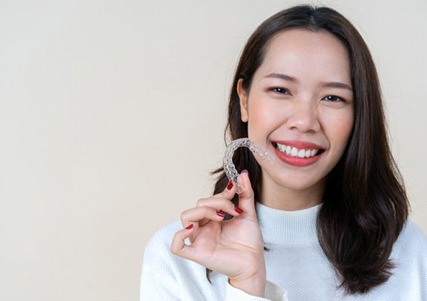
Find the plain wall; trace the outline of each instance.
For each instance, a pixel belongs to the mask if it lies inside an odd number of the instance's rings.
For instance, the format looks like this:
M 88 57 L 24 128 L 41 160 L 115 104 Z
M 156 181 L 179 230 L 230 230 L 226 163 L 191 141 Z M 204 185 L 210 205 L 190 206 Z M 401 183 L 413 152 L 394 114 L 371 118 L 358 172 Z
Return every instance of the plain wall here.
M 1 0 L 0 8 L 0 300 L 56 301 L 137 300 L 144 246 L 151 235 L 159 228 L 177 219 L 181 211 L 192 206 L 198 198 L 209 196 L 213 183 L 209 173 L 220 165 L 224 149 L 223 135 L 228 91 L 233 71 L 244 42 L 259 23 L 274 13 L 299 1 L 251 0 L 222 1 L 124 0 L 49 0 L 33 1 Z M 331 5 L 353 21 L 371 48 L 381 78 L 394 154 L 404 176 L 413 210 L 412 218 L 427 232 L 426 138 L 427 82 L 427 2 L 423 0 L 394 1 L 376 0 L 362 1 L 326 0 L 319 3 Z

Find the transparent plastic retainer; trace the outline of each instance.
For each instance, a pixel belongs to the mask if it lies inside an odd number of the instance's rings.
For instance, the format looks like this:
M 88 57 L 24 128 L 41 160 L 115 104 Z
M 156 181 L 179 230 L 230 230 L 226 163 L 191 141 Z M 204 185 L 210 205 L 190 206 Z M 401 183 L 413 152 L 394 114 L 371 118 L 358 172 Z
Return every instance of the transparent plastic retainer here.
M 235 150 L 240 147 L 246 147 L 261 158 L 271 162 L 275 160 L 275 157 L 268 152 L 267 150 L 260 146 L 255 143 L 248 138 L 241 138 L 232 141 L 227 147 L 224 158 L 223 163 L 223 167 L 227 177 L 236 187 L 236 193 L 240 193 L 244 191 L 238 184 L 237 180 L 239 175 L 232 160 Z

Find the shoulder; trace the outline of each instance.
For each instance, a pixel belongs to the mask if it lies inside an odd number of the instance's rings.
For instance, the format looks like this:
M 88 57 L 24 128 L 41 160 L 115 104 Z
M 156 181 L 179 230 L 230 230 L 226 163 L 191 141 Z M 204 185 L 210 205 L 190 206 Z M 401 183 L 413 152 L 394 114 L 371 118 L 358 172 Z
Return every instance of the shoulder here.
M 414 256 L 418 253 L 422 258 L 427 252 L 427 237 L 419 227 L 413 222 L 409 220 L 406 223 L 395 244 L 395 251 L 396 255 L 409 255 Z
M 147 258 L 154 259 L 151 257 L 161 257 L 165 255 L 170 253 L 170 245 L 172 241 L 174 234 L 182 228 L 182 227 L 179 221 L 177 221 L 164 227 L 157 231 L 149 240 L 146 246 L 144 254 L 144 259 Z
M 166 287 L 171 287 L 177 289 L 176 282 L 176 268 L 181 259 L 170 252 L 170 245 L 175 232 L 181 225 L 177 222 L 165 227 L 156 232 L 149 240 L 146 246 L 143 257 L 141 284 L 141 292 L 144 292 L 144 295 L 150 295 L 150 293 L 154 291 L 158 294 L 165 294 L 170 291 Z
M 388 291 L 394 294 L 393 298 L 401 300 L 425 300 L 424 298 L 427 294 L 427 288 L 425 284 L 427 277 L 427 240 L 426 236 L 418 226 L 413 221 L 407 221 L 403 229 L 393 247 L 391 258 L 395 267 L 386 287 Z
M 419 228 L 420 227 L 410 220 L 408 221 L 407 221 L 398 239 L 398 240 L 402 240 L 407 242 L 408 240 L 412 241 L 417 244 L 423 244 L 427 243 L 427 239 L 425 233 L 424 235 L 423 231 Z
M 224 300 L 212 297 L 217 293 L 223 296 L 223 291 L 228 278 L 220 277 L 221 281 L 215 286 L 211 285 L 206 276 L 206 269 L 202 266 L 196 263 L 173 254 L 170 250 L 170 246 L 173 238 L 176 232 L 182 229 L 181 222 L 176 222 L 161 229 L 154 234 L 148 242 L 146 246 L 143 258 L 141 281 L 141 300 Z

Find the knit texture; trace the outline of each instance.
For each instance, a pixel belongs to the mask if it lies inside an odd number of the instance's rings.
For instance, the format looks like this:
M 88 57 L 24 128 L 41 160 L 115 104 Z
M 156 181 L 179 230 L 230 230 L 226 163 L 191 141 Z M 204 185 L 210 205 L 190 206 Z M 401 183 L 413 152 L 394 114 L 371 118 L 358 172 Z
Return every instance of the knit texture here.
M 391 277 L 387 282 L 363 295 L 346 295 L 338 286 L 340 282 L 333 268 L 325 256 L 318 242 L 316 230 L 316 218 L 321 205 L 298 211 L 281 211 L 257 204 L 257 212 L 266 248 L 265 255 L 268 282 L 264 298 L 251 296 L 229 285 L 227 277 L 215 272 L 211 274 L 211 283 L 207 280 L 205 268 L 193 262 L 174 255 L 169 250 L 172 237 L 182 226 L 177 222 L 162 229 L 153 236 L 146 247 L 142 271 L 140 301 L 157 300 L 191 300 L 198 301 L 211 300 L 216 301 L 233 300 L 262 301 L 260 300 L 297 301 L 325 300 L 330 301 L 376 300 L 393 301 L 427 301 L 427 239 L 418 227 L 409 220 L 394 246 L 391 258 L 396 266 Z

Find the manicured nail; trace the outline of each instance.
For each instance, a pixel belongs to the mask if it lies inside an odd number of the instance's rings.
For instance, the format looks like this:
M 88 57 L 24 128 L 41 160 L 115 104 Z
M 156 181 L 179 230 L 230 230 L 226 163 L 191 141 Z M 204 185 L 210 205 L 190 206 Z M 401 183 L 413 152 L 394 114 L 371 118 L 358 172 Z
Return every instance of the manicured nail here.
M 231 190 L 233 187 L 233 182 L 231 181 L 229 181 L 227 185 L 227 190 Z
M 195 225 L 191 224 L 189 225 L 184 229 L 188 230 L 191 230 L 194 226 Z
M 240 172 L 243 173 L 249 174 L 248 170 L 245 169 Z
M 216 211 L 216 214 L 221 217 L 225 217 L 225 213 L 221 211 Z
M 242 214 L 243 212 L 243 210 L 237 206 L 234 206 L 234 210 L 239 214 Z

